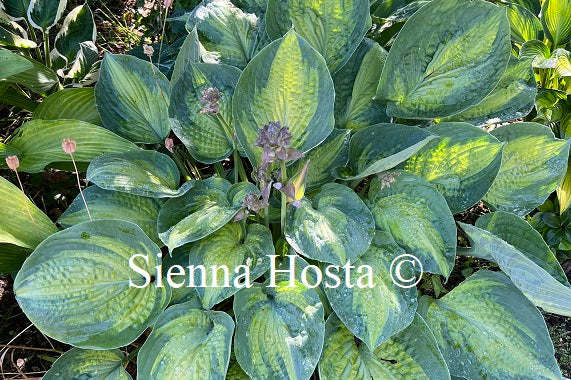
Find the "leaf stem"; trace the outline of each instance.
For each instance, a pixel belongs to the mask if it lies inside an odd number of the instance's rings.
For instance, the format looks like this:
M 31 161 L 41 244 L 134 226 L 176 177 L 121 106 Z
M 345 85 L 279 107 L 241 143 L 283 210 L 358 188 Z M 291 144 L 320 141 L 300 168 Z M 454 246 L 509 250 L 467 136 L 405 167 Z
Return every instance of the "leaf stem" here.
M 70 153 L 70 155 L 74 167 L 77 180 L 78 187 L 84 204 L 88 215 L 91 222 L 92 221 L 93 221 L 91 214 L 88 208 L 88 206 L 86 200 L 82 191 L 80 179 L 78 170 L 72 153 Z
M 33 27 L 30 23 L 26 17 L 25 20 L 31 37 L 34 42 L 37 42 L 37 37 L 35 31 Z M 36 52 L 38 62 L 39 60 L 40 62 L 42 58 L 41 51 L 38 45 L 36 44 L 35 50 Z
M 45 63 L 48 68 L 51 68 L 51 60 L 50 51 L 49 36 L 49 32 L 45 31 L 44 33 L 43 31 L 43 42 L 45 58 Z
M 239 162 L 240 160 L 238 151 L 235 146 L 233 153 L 234 167 L 234 183 L 238 183 L 239 181 L 239 170 L 238 172 Z
M 282 193 L 281 194 L 281 228 L 281 233 L 284 234 L 286 220 L 287 206 L 287 198 L 286 194 Z M 283 186 L 285 186 L 287 181 L 287 171 L 285 162 L 281 162 L 281 181 Z
M 214 164 L 214 168 L 216 173 L 219 178 L 224 178 L 224 170 L 221 163 L 219 162 L 215 162 Z

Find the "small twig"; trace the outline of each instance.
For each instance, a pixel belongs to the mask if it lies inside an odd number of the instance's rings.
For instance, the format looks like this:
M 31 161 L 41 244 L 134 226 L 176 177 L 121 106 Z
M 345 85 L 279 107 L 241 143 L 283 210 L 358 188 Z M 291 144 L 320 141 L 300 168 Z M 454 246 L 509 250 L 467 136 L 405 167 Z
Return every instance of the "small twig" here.
M 26 331 L 34 325 L 32 324 L 30 324 L 19 333 L 13 338 L 5 345 L 0 345 L 0 347 L 2 347 L 6 348 L 5 350 L 0 350 L 0 353 L 7 351 L 7 349 L 8 348 L 12 348 L 8 346 Z
M 4 344 L 0 344 L 0 347 L 2 347 L 6 349 L 16 349 L 23 350 L 42 351 L 53 352 L 61 354 L 65 353 L 64 352 L 56 349 L 47 348 L 31 347 L 15 345 Z

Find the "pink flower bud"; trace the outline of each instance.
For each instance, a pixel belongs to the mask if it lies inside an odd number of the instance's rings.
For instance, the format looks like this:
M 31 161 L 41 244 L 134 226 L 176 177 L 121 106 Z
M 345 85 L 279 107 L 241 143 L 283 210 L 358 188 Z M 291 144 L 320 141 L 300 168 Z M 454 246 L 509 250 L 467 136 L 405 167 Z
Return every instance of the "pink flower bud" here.
M 165 141 L 165 145 L 166 149 L 173 153 L 174 142 L 172 138 L 166 138 Z
M 11 170 L 16 171 L 19 166 L 19 160 L 17 156 L 9 156 L 5 158 L 5 160 L 7 165 Z
M 172 4 L 173 0 L 164 0 L 163 3 L 163 4 L 165 8 L 169 8 Z
M 62 144 L 62 148 L 65 153 L 69 154 L 73 154 L 76 150 L 76 144 L 75 140 L 74 140 L 70 138 L 67 139 L 63 139 Z

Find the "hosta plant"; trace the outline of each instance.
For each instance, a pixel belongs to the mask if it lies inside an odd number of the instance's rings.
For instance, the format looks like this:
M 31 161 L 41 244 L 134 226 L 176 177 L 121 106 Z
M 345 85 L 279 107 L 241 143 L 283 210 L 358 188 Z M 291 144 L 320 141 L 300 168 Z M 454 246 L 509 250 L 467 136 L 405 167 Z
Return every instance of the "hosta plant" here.
M 92 73 L 93 66 L 99 59 L 99 54 L 95 44 L 96 28 L 92 12 L 87 2 L 66 12 L 67 0 L 1 0 L 0 5 L 0 61 L 2 65 L 0 72 L 0 88 L 1 104 L 5 104 L 29 111 L 34 111 L 38 105 L 34 100 L 37 95 L 45 96 L 71 84 L 77 86 Z M 64 103 L 75 96 L 68 92 L 60 95 L 59 102 Z M 84 101 L 86 96 L 82 94 Z
M 371 25 L 369 1 L 325 2 L 275 0 L 252 2 L 213 0 L 200 3 L 187 17 L 188 35 L 176 59 L 170 80 L 147 61 L 133 56 L 106 54 L 94 92 L 94 103 L 66 102 L 66 119 L 48 121 L 38 118 L 26 123 L 0 150 L 2 157 L 19 157 L 19 171 L 36 172 L 70 161 L 61 144 L 64 138 L 75 141 L 73 157 L 90 184 L 54 224 L 31 202 L 27 213 L 19 188 L 0 178 L 0 260 L 2 272 L 15 273 L 14 293 L 25 315 L 46 335 L 75 347 L 55 362 L 45 378 L 130 378 L 124 367 L 136 357 L 138 379 L 308 379 L 315 375 L 322 379 L 562 379 L 541 310 L 571 317 L 571 287 L 561 267 L 541 235 L 523 217 L 542 204 L 558 186 L 567 170 L 570 142 L 555 137 L 550 128 L 534 122 L 513 122 L 532 110 L 536 91 L 531 60 L 513 55 L 506 8 L 479 0 L 433 0 L 411 15 L 387 50 L 365 36 Z M 417 283 L 427 277 L 452 280 L 458 256 L 471 256 L 494 263 L 498 271 L 479 270 L 438 298 Z M 483 201 L 492 211 L 471 224 L 455 223 L 454 216 Z M 127 354 L 119 349 L 139 339 L 143 345 Z M 483 125 L 502 122 L 507 125 L 483 129 Z

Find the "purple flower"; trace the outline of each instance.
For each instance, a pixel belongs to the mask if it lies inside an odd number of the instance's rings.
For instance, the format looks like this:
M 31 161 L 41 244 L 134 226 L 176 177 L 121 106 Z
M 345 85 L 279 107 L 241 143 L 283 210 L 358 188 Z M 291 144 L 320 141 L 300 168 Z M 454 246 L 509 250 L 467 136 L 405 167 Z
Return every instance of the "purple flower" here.
M 197 112 L 203 114 L 215 114 L 219 113 L 219 103 L 221 99 L 221 92 L 217 88 L 209 87 L 202 90 L 201 95 L 200 102 L 205 105 Z
M 287 147 L 291 144 L 292 137 L 288 126 L 282 126 L 280 121 L 275 121 L 263 126 L 258 133 L 258 139 L 254 141 L 253 146 L 261 147 L 262 149 L 261 165 L 278 161 L 286 162 L 298 159 L 304 156 L 303 154 L 295 149 Z

